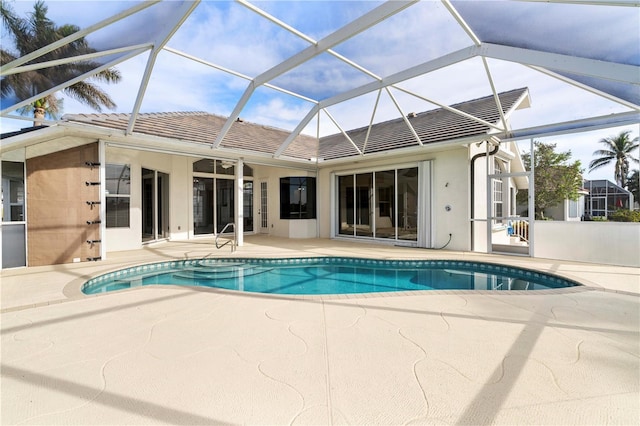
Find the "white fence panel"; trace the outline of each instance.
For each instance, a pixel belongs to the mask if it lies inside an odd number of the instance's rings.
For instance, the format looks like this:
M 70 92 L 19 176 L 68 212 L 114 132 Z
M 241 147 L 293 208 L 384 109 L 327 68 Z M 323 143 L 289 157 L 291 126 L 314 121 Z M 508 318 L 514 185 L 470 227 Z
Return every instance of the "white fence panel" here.
M 534 231 L 534 257 L 625 266 L 640 267 L 640 223 L 611 222 L 577 222 L 555 221 L 536 221 Z

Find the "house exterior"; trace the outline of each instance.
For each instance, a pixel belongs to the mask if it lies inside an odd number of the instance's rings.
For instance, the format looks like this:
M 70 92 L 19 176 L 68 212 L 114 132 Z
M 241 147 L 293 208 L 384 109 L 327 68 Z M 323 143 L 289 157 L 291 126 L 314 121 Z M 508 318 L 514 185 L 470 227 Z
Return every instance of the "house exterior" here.
M 584 180 L 584 189 L 589 192 L 585 197 L 584 202 L 584 215 L 587 220 L 596 217 L 606 218 L 610 214 L 620 209 L 633 210 L 634 204 L 633 194 L 629 191 L 608 180 Z
M 560 204 L 544 209 L 544 216 L 550 220 L 569 221 L 571 222 L 584 220 L 585 216 L 585 204 L 589 193 L 583 186 L 578 192 L 578 197 L 576 200 L 564 199 Z
M 515 193 L 528 185 L 528 179 L 517 174 L 525 171 L 515 142 L 500 142 L 486 123 L 499 124 L 502 118 L 493 95 L 444 108 L 415 114 L 318 139 L 312 137 L 238 120 L 224 133 L 226 118 L 201 112 L 140 114 L 132 131 L 128 133 L 129 114 L 67 114 L 60 123 L 2 135 L 2 267 L 32 266 L 101 260 L 116 251 L 138 249 L 146 244 L 166 240 L 190 240 L 235 231 L 238 245 L 243 244 L 243 236 L 257 233 L 289 238 L 336 238 L 429 248 L 488 251 L 490 244 L 508 244 L 508 217 L 516 214 Z M 529 106 L 529 92 L 524 88 L 498 94 L 505 120 L 515 111 Z

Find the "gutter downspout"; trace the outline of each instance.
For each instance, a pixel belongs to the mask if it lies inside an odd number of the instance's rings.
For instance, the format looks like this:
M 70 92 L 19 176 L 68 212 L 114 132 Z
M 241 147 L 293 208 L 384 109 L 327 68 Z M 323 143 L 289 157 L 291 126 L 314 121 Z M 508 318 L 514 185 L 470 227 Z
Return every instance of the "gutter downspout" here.
M 474 249 L 474 213 L 475 205 L 474 207 L 475 189 L 475 161 L 479 158 L 496 154 L 500 148 L 500 140 L 494 147 L 492 151 L 488 152 L 479 153 L 473 156 L 471 160 L 470 169 L 470 198 L 471 196 L 470 205 L 471 209 L 470 216 L 470 224 L 471 232 L 470 239 L 471 245 L 470 249 L 473 253 Z

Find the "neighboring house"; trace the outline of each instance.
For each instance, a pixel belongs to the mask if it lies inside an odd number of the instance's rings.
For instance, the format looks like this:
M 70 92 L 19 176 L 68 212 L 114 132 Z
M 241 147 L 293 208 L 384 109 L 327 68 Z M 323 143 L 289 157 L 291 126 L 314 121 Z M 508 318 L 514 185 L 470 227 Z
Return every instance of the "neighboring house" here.
M 544 210 L 544 216 L 550 220 L 561 221 L 576 221 L 589 220 L 593 217 L 606 217 L 611 213 L 620 209 L 633 209 L 634 203 L 633 193 L 607 180 L 583 180 L 583 186 L 578 192 L 579 195 L 577 200 L 565 199 L 560 205 L 549 207 Z M 517 212 L 522 215 L 526 215 L 527 209 L 527 205 L 518 205 Z
M 580 221 L 584 219 L 585 213 L 585 200 L 589 193 L 585 188 L 581 188 L 578 192 L 578 197 L 576 200 L 566 199 L 559 205 L 544 209 L 544 217 L 552 220 L 563 221 Z
M 629 191 L 607 180 L 584 180 L 584 187 L 588 192 L 584 201 L 585 210 L 584 215 L 587 220 L 593 217 L 606 217 L 613 212 L 620 209 L 632 210 L 634 206 L 633 194 Z
M 2 184 L 3 190 L 2 267 L 46 265 L 102 259 L 110 252 L 142 248 L 143 244 L 164 240 L 185 240 L 220 234 L 230 222 L 235 224 L 240 245 L 245 234 L 264 234 L 292 238 L 340 238 L 419 247 L 485 251 L 502 236 L 508 236 L 506 218 L 515 215 L 515 193 L 528 185 L 527 177 L 508 175 L 525 171 L 515 142 L 502 143 L 491 135 L 489 125 L 446 109 L 437 109 L 318 139 L 239 120 L 224 134 L 225 118 L 201 112 L 140 114 L 131 133 L 127 133 L 129 114 L 67 114 L 59 124 L 2 135 Z M 495 125 L 501 120 L 493 95 L 451 106 Z M 529 107 L 528 89 L 519 89 L 498 94 L 506 120 L 517 109 Z

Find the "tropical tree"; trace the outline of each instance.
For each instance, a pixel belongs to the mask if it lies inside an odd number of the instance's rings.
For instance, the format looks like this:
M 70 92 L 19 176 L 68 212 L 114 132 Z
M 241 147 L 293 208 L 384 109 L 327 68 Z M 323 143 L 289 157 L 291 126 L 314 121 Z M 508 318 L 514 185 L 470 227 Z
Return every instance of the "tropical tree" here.
M 632 156 L 633 151 L 637 150 L 639 146 L 639 137 L 632 139 L 630 137 L 630 130 L 620 132 L 617 136 L 612 136 L 601 139 L 599 143 L 603 144 L 607 148 L 594 151 L 592 155 L 599 156 L 589 163 L 589 170 L 591 171 L 615 162 L 615 167 L 614 174 L 616 183 L 626 189 L 630 163 L 640 164 L 640 161 Z
M 627 188 L 633 195 L 635 202 L 640 202 L 640 171 L 636 169 L 629 174 L 627 178 Z
M 553 143 L 544 143 L 537 141 L 534 144 L 534 174 L 535 196 L 534 205 L 536 218 L 545 219 L 544 212 L 546 208 L 555 206 L 561 203 L 566 199 L 577 200 L 579 196 L 578 192 L 582 185 L 582 173 L 580 161 L 569 162 L 571 158 L 571 151 L 557 153 L 555 150 L 557 145 Z M 531 169 L 531 153 L 523 153 L 522 158 L 526 168 Z M 523 204 L 528 196 L 527 191 L 520 191 L 518 195 L 518 201 Z
M 19 17 L 5 0 L 0 1 L 0 11 L 3 25 L 14 39 L 15 51 L 10 51 L 4 43 L 0 51 L 0 66 L 66 37 L 80 30 L 78 26 L 67 24 L 58 26 L 47 17 L 48 8 L 42 0 L 37 1 L 26 19 Z M 71 63 L 8 75 L 4 76 L 0 82 L 0 93 L 3 99 L 13 97 L 20 101 L 27 99 L 97 68 L 100 64 L 93 61 L 80 61 Z M 113 110 L 116 105 L 109 95 L 94 83 L 84 80 L 63 89 L 63 93 L 98 111 L 105 107 Z M 43 119 L 45 115 L 55 119 L 61 111 L 61 99 L 54 94 L 50 94 L 19 110 L 23 114 L 33 114 L 36 121 Z M 29 63 L 43 62 L 87 54 L 95 52 L 84 38 L 80 38 L 46 54 Z M 113 67 L 92 75 L 91 80 L 107 83 L 118 83 L 121 79 L 120 72 Z

